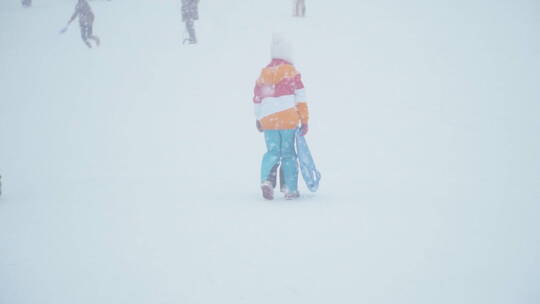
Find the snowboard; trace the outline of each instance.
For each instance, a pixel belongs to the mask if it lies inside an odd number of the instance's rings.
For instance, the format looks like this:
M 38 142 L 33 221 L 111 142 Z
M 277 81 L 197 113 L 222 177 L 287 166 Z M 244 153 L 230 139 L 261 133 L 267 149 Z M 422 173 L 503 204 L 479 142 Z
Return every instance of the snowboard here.
M 303 177 L 305 183 L 308 188 L 311 192 L 316 192 L 319 186 L 319 182 L 321 178 L 321 174 L 317 169 L 305 137 L 300 135 L 300 129 L 298 129 L 295 136 L 297 155 L 301 173 Z

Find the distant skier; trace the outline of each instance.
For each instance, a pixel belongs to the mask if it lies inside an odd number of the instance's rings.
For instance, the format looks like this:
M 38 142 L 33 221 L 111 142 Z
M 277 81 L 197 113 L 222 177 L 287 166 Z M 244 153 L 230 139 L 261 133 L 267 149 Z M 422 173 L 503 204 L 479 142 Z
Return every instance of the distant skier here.
M 62 34 L 67 30 L 69 26 L 78 16 L 82 40 L 89 48 L 93 48 L 89 41 L 89 39 L 94 40 L 97 46 L 101 45 L 100 44 L 100 40 L 97 36 L 93 35 L 93 29 L 94 15 L 90 6 L 87 0 L 78 0 L 73 14 L 69 20 L 67 24 L 61 31 Z
M 253 102 L 255 106 L 256 124 L 258 130 L 264 133 L 267 150 L 262 159 L 261 172 L 261 188 L 264 199 L 273 200 L 273 191 L 275 184 L 277 166 L 281 165 L 280 171 L 284 187 L 285 199 L 293 199 L 299 197 L 298 186 L 298 166 L 295 148 L 295 133 L 300 122 L 300 135 L 304 136 L 308 131 L 308 121 L 309 115 L 304 86 L 301 80 L 301 75 L 294 67 L 292 61 L 292 48 L 289 42 L 281 36 L 274 34 L 271 46 L 271 62 L 263 69 L 255 85 Z
M 194 20 L 198 20 L 199 16 L 198 11 L 198 6 L 199 0 L 182 0 L 181 10 L 182 12 L 182 21 L 185 22 L 186 28 L 190 38 L 184 38 L 183 43 L 195 44 L 197 41 L 196 35 L 194 27 Z
M 30 7 L 32 4 L 32 0 L 22 0 L 22 6 L 25 7 Z
M 305 5 L 305 0 L 294 0 L 294 11 L 293 15 L 296 17 L 305 17 L 306 6 Z

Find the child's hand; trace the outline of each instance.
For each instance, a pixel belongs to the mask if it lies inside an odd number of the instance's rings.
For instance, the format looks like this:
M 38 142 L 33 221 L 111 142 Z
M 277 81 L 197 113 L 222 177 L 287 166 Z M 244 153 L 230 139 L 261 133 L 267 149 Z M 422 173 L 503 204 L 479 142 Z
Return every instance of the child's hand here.
M 304 136 L 308 133 L 309 129 L 308 124 L 302 124 L 300 128 L 300 136 Z
M 259 132 L 263 132 L 262 126 L 261 125 L 259 121 L 257 119 L 256 123 L 256 127 Z
M 62 28 L 59 32 L 60 34 L 64 34 L 68 29 L 68 26 L 66 26 Z

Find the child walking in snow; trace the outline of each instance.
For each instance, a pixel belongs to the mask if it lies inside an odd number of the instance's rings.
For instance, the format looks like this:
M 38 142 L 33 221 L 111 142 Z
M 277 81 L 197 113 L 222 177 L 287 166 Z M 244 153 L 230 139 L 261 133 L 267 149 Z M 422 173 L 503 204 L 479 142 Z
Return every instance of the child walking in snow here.
M 194 21 L 198 19 L 198 6 L 199 0 L 182 0 L 182 4 L 181 8 L 182 12 L 182 21 L 185 22 L 186 28 L 189 35 L 189 38 L 184 39 L 183 43 L 193 44 L 197 43 L 196 35 L 194 27 Z
M 256 82 L 253 101 L 255 106 L 256 122 L 257 129 L 264 134 L 267 150 L 262 159 L 261 172 L 261 188 L 264 199 L 272 200 L 277 167 L 281 165 L 280 171 L 283 179 L 285 199 L 293 199 L 299 197 L 298 186 L 298 166 L 295 148 L 295 137 L 298 125 L 300 124 L 300 135 L 304 136 L 308 131 L 308 121 L 309 115 L 304 86 L 301 80 L 301 75 L 294 67 L 292 61 L 292 48 L 288 41 L 278 35 L 273 36 L 271 48 L 271 61 L 261 72 L 260 76 Z
M 66 26 L 62 29 L 61 33 L 65 32 L 69 26 L 74 20 L 75 18 L 79 17 L 79 22 L 82 40 L 90 49 L 92 46 L 88 40 L 89 39 L 94 40 L 97 46 L 101 45 L 98 37 L 93 34 L 93 29 L 94 15 L 90 6 L 86 0 L 78 0 L 78 1 L 75 7 L 75 10 L 72 16 L 69 20 Z

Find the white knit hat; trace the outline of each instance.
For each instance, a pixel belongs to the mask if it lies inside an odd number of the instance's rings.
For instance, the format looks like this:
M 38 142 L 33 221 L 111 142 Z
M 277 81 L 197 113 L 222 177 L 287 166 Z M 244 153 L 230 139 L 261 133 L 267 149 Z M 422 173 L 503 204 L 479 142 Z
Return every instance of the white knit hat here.
M 287 61 L 293 64 L 293 49 L 291 44 L 282 33 L 274 33 L 272 37 L 271 50 L 271 59 L 282 59 Z

